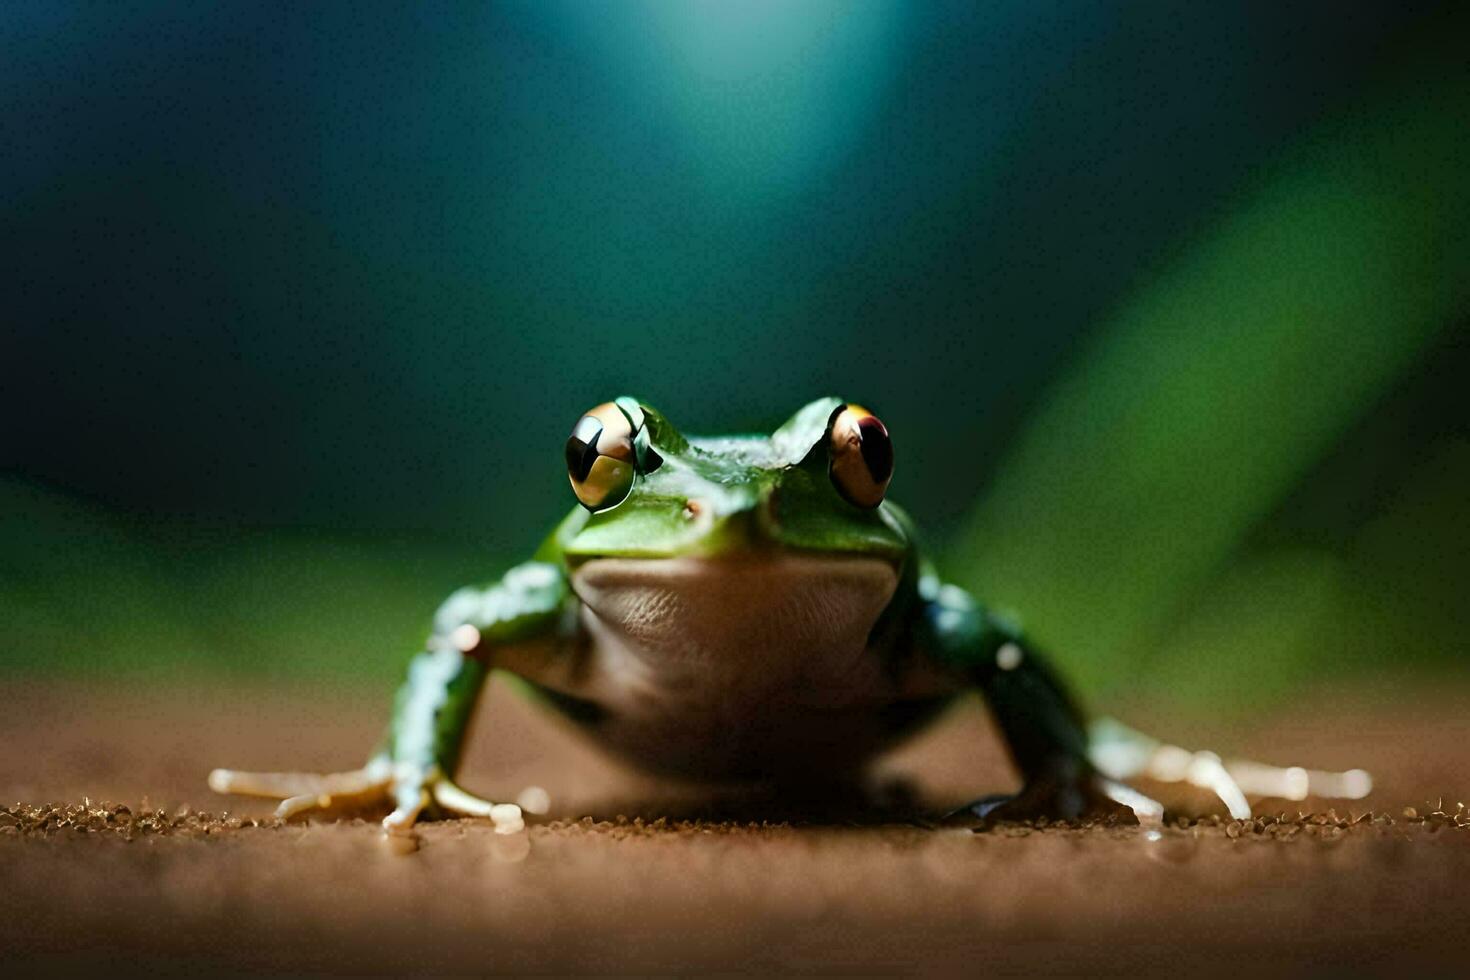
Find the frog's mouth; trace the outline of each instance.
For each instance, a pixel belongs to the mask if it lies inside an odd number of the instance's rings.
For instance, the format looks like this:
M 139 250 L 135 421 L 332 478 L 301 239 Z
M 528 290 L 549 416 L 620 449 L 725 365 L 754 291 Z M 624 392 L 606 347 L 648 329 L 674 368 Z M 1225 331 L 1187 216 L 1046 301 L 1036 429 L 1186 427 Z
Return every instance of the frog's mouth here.
M 827 553 L 756 552 L 711 557 L 691 556 L 645 559 L 611 557 L 586 559 L 572 572 L 572 588 L 592 615 L 595 628 L 613 631 L 647 649 L 685 657 L 715 656 L 733 647 L 817 649 L 838 645 L 861 648 L 874 624 L 893 597 L 899 580 L 896 563 L 880 558 Z

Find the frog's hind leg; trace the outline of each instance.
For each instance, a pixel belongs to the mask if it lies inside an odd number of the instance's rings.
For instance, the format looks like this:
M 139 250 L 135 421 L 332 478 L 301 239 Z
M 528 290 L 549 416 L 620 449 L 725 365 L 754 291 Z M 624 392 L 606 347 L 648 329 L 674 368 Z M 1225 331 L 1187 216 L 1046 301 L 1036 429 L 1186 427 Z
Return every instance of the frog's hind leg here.
M 1338 773 L 1309 770 L 1299 767 L 1279 767 L 1246 760 L 1222 761 L 1217 754 L 1207 751 L 1192 751 L 1154 739 L 1108 717 L 1093 722 L 1089 730 L 1089 756 L 1096 769 L 1116 781 L 1142 776 L 1162 782 L 1184 782 L 1214 792 L 1236 819 L 1248 819 L 1252 813 L 1246 795 L 1300 800 L 1312 795 L 1328 798 L 1359 799 L 1371 792 L 1372 778 L 1361 769 Z

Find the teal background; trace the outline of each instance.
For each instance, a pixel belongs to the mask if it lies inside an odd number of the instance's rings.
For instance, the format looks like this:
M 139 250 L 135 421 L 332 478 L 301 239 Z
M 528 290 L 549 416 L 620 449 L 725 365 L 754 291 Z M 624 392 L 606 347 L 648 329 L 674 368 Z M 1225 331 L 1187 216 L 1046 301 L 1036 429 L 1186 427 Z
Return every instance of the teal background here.
M 5 278 L 0 495 L 0 670 L 110 678 L 225 673 L 390 684 L 442 594 L 522 558 L 573 501 L 559 463 L 562 440 L 582 409 L 624 392 L 647 398 L 689 432 L 769 429 L 813 396 L 840 393 L 880 412 L 897 442 L 893 497 L 912 510 L 950 575 L 1021 618 L 1092 696 L 1137 692 L 1243 711 L 1337 679 L 1464 678 L 1470 553 L 1469 314 L 1470 92 L 1466 15 L 1431 5 L 800 3 L 115 6 L 11 3 L 0 20 L 0 207 Z

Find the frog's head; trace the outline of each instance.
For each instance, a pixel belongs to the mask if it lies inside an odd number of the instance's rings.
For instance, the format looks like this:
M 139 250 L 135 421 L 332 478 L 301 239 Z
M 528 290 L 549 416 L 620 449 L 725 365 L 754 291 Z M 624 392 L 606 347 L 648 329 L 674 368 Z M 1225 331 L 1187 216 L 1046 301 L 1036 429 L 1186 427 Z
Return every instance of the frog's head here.
M 592 409 L 578 420 L 565 447 L 570 483 L 585 512 L 568 521 L 558 536 L 568 562 L 574 565 L 596 558 L 724 557 L 751 552 L 789 551 L 879 558 L 897 566 L 908 551 L 908 537 L 900 517 L 882 501 L 893 471 L 893 448 L 883 423 L 865 409 L 834 397 L 810 402 L 770 435 L 685 438 L 661 413 L 634 398 L 622 397 Z

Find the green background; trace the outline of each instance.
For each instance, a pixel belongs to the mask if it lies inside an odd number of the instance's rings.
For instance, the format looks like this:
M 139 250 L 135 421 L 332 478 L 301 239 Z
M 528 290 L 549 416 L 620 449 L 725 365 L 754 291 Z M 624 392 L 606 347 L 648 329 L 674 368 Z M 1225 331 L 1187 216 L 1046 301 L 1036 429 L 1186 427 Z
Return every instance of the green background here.
M 1094 698 L 1142 694 L 1242 712 L 1326 683 L 1465 677 L 1470 530 L 1470 129 L 1466 15 L 1428 5 L 814 3 L 121 6 L 11 3 L 0 21 L 0 195 L 5 275 L 0 495 L 0 671 L 142 679 L 245 674 L 335 684 L 391 685 L 440 597 L 522 558 L 572 502 L 560 446 L 581 410 L 623 392 L 645 397 L 690 433 L 769 429 L 809 398 L 836 393 L 873 407 L 894 433 L 898 471 L 890 494 L 913 512 L 947 574 L 1020 618 Z

